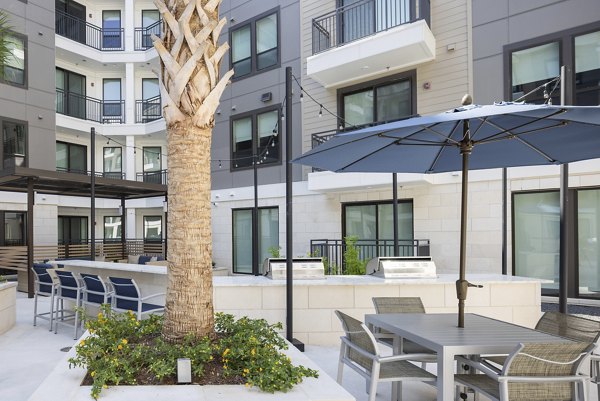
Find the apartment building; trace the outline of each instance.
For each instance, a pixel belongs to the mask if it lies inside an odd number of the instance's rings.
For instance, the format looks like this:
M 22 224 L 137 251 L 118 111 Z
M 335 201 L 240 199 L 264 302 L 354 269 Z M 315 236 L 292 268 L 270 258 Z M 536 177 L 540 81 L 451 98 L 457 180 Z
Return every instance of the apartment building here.
M 3 67 L 4 75 L 0 83 L 0 123 L 2 130 L 2 198 L 0 206 L 4 229 L 0 245 L 35 245 L 38 257 L 63 257 L 68 245 L 88 245 L 94 237 L 102 255 L 104 244 L 128 240 L 163 245 L 165 214 L 163 207 L 166 191 L 167 169 L 165 123 L 161 116 L 161 105 L 156 71 L 159 67 L 157 54 L 152 48 L 151 35 L 160 33 L 159 14 L 151 1 L 118 0 L 106 2 L 61 0 L 35 0 L 23 1 L 1 0 L 0 9 L 7 12 L 11 30 L 9 41 L 12 55 Z M 97 198 L 92 209 L 90 198 L 92 175 L 96 182 L 94 188 Z M 23 272 L 28 264 L 21 258 L 17 265 Z
M 477 102 L 486 103 L 501 100 L 518 100 L 535 103 L 551 101 L 560 105 L 563 87 L 565 104 L 584 106 L 596 106 L 600 104 L 600 2 L 590 0 L 538 2 L 490 1 L 472 1 L 473 34 L 473 67 L 474 97 Z M 508 169 L 508 219 L 509 245 L 508 271 L 518 275 L 544 278 L 551 281 L 542 285 L 544 295 L 556 295 L 558 290 L 559 262 L 559 166 L 554 167 Z M 598 299 L 600 291 L 600 249 L 598 244 L 600 215 L 600 160 L 585 161 L 569 165 L 569 179 L 567 219 L 568 231 L 567 253 L 569 258 L 568 298 Z M 561 65 L 565 67 L 564 80 L 557 82 Z

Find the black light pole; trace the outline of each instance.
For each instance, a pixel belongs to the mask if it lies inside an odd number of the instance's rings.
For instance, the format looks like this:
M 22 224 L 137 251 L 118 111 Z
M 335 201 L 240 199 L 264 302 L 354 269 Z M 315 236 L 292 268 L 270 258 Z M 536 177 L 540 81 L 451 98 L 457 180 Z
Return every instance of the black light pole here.
M 398 220 L 398 202 L 397 179 L 397 173 L 393 173 L 392 177 L 393 179 L 393 228 L 394 256 L 398 257 L 399 255 Z
M 90 260 L 95 261 L 95 255 L 96 251 L 95 242 L 95 129 L 93 126 L 90 131 L 91 142 L 90 145 L 90 157 L 91 179 L 91 192 L 90 205 L 91 209 L 90 216 L 91 214 L 90 245 Z
M 286 133 L 285 137 L 286 147 L 286 338 L 293 343 L 293 261 L 292 257 L 293 253 L 293 238 L 292 234 L 293 230 L 292 199 L 292 180 L 293 180 L 291 159 L 292 161 L 292 71 L 291 67 L 286 67 L 286 121 Z
M 508 274 L 507 263 L 507 168 L 503 168 L 502 171 L 502 253 L 501 255 L 502 271 L 503 276 Z
M 568 248 L 568 220 L 569 216 L 568 187 L 569 164 L 562 164 L 560 167 L 560 229 L 559 252 L 559 311 L 562 313 L 568 313 L 569 262 Z M 567 95 L 567 88 L 571 83 L 570 76 L 570 68 L 561 65 L 560 75 L 561 93 L 561 106 L 570 103 L 570 99 Z
M 257 171 L 257 163 L 258 159 L 257 152 L 257 146 L 255 146 L 253 152 L 252 163 L 253 161 L 253 175 L 254 197 L 254 205 L 252 211 L 252 274 L 258 277 L 259 273 L 259 265 L 258 238 L 258 194 Z

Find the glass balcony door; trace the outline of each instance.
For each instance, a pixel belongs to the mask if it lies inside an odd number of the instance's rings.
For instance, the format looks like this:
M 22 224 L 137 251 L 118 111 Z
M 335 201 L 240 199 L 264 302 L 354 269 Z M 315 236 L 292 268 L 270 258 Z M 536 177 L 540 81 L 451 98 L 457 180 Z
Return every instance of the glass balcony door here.
M 252 209 L 236 209 L 232 211 L 233 213 L 233 226 L 232 230 L 233 240 L 233 273 L 252 274 L 252 264 L 253 224 Z M 271 256 L 269 249 L 273 247 L 279 248 L 279 212 L 277 207 L 258 208 L 258 257 L 259 269 L 265 259 Z
M 142 46 L 145 48 L 149 48 L 153 47 L 152 38 L 152 34 L 160 37 L 160 30 L 161 28 L 158 22 L 160 19 L 160 14 L 158 10 L 142 10 Z
M 82 75 L 66 70 L 57 67 L 55 75 L 57 92 L 56 103 L 56 110 L 58 113 L 82 119 L 86 119 L 86 77 Z
M 162 114 L 160 97 L 159 80 L 156 78 L 144 78 L 142 81 L 142 122 L 149 122 L 161 118 Z
M 102 45 L 103 49 L 122 49 L 121 26 L 121 14 L 119 10 L 104 10 L 102 13 Z
M 103 122 L 114 120 L 122 121 L 123 117 L 121 107 L 121 79 L 115 78 L 103 79 Z
M 55 3 L 56 15 L 55 20 L 56 28 L 55 26 L 56 33 L 67 38 L 86 45 L 86 26 L 85 22 L 86 18 L 86 7 L 83 5 L 71 0 L 56 0 Z

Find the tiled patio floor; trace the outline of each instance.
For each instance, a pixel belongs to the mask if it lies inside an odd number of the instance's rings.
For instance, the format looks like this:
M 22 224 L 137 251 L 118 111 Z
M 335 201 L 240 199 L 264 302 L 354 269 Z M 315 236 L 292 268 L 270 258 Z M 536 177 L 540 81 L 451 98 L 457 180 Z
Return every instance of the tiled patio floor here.
M 8 332 L 0 336 L 0 401 L 26 401 L 46 376 L 64 355 L 62 349 L 73 345 L 72 332 L 68 327 L 60 327 L 57 335 L 48 331 L 49 326 L 47 321 L 39 321 L 36 327 L 32 327 L 33 305 L 33 300 L 27 298 L 25 294 L 17 293 L 17 322 L 15 327 Z M 326 373 L 335 379 L 337 371 L 338 347 L 307 346 L 305 354 L 321 367 Z M 416 383 L 408 383 L 403 386 L 403 401 L 427 401 L 436 399 L 436 389 L 426 384 Z M 365 391 L 365 380 L 351 369 L 345 368 L 343 386 L 359 401 L 366 401 L 368 397 Z M 378 388 L 377 401 L 390 400 L 391 385 L 382 383 Z M 49 300 L 41 297 L 39 307 L 43 310 L 48 310 Z M 595 387 L 590 389 L 590 401 L 598 401 Z M 428 369 L 434 371 L 436 365 L 430 364 Z M 479 400 L 486 400 L 481 396 Z

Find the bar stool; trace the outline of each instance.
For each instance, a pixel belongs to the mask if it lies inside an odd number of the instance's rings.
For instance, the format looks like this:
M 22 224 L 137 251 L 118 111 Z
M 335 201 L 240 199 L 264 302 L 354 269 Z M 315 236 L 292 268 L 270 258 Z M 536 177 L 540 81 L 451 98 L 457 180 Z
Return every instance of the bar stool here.
M 111 304 L 114 291 L 110 283 L 103 280 L 100 276 L 86 273 L 80 273 L 79 276 L 83 285 L 82 292 L 82 298 L 81 303 L 85 315 L 87 305 L 99 306 L 103 304 Z
M 59 324 L 71 325 L 71 320 L 73 321 L 74 331 L 74 339 L 78 339 L 79 321 L 79 313 L 77 310 L 81 305 L 83 285 L 80 280 L 76 278 L 72 272 L 56 269 L 55 273 L 58 279 L 58 285 L 56 297 L 56 308 L 55 335 L 57 332 Z M 65 300 L 74 302 L 76 306 L 69 308 L 65 308 L 64 302 Z
M 57 290 L 57 284 L 48 272 L 48 269 L 52 269 L 55 267 L 50 264 L 44 263 L 34 263 L 31 269 L 34 275 L 34 309 L 33 326 L 36 326 L 38 318 L 49 321 L 50 325 L 49 331 L 52 331 L 54 312 L 54 300 Z M 38 313 L 38 297 L 41 296 L 50 297 L 50 311 L 48 312 Z
M 119 311 L 126 311 L 131 310 L 137 314 L 137 319 L 141 320 L 144 314 L 147 314 L 159 312 L 164 312 L 164 305 L 159 305 L 145 302 L 146 300 L 166 295 L 163 293 L 159 293 L 146 296 L 142 296 L 138 286 L 134 280 L 129 278 L 108 277 L 109 280 L 114 290 L 112 309 Z

